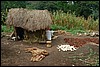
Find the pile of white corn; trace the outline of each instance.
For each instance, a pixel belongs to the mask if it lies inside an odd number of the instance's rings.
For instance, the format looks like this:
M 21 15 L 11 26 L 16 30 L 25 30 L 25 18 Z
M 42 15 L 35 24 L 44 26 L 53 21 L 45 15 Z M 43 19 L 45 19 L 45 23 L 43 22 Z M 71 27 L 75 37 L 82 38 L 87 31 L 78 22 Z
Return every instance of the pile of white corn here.
M 67 45 L 58 45 L 57 48 L 60 52 L 61 50 L 64 51 L 69 51 L 67 50 L 73 51 L 77 49 L 76 47 L 72 46 L 65 44 Z

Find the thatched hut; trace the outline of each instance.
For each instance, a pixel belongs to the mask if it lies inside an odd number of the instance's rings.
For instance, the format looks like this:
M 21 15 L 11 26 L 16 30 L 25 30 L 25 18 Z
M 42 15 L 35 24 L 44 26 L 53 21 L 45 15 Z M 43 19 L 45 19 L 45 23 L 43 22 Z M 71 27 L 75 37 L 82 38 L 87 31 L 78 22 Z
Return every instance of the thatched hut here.
M 13 8 L 15 9 L 10 9 L 8 13 L 7 19 L 5 23 L 8 25 L 15 27 L 14 28 L 15 33 L 14 33 L 16 37 L 20 36 L 18 37 L 22 38 L 26 39 L 24 38 L 29 38 L 30 39 L 31 38 L 35 40 L 45 40 L 46 36 L 45 38 L 45 32 L 46 28 L 48 28 L 52 23 L 52 17 L 48 10 L 31 10 L 20 8 Z

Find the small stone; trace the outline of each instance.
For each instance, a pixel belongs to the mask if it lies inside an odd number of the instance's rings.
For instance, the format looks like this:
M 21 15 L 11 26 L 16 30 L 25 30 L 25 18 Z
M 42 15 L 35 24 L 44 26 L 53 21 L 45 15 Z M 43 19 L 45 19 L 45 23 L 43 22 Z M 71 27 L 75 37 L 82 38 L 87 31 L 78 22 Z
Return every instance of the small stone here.
M 20 51 L 18 51 L 18 54 L 20 54 Z
M 50 44 L 45 45 L 49 48 L 53 46 Z
M 21 45 L 23 45 L 22 43 Z

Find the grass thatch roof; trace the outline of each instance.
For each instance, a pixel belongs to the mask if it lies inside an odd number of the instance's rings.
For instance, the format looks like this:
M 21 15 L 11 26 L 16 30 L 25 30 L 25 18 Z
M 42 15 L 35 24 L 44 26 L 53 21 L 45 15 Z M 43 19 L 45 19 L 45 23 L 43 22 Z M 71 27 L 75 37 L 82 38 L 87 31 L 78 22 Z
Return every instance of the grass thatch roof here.
M 20 27 L 24 29 L 26 29 L 32 31 L 43 29 L 44 29 L 50 26 L 52 22 L 51 15 L 48 10 L 31 10 L 20 8 L 13 8 L 15 9 L 11 9 L 9 10 L 6 22 L 6 24 L 15 26 L 16 27 Z

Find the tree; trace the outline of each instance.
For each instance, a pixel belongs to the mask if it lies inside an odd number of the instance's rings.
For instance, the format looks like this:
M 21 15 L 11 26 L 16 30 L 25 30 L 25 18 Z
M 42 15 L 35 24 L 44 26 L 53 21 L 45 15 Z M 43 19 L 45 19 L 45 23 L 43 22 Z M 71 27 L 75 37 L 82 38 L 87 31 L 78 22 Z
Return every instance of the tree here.
M 26 8 L 33 9 L 43 10 L 46 9 L 50 11 L 57 10 L 57 8 L 56 1 L 32 1 L 27 3 L 30 3 L 26 5 Z
M 7 16 L 8 10 L 11 8 L 26 8 L 26 1 L 1 1 L 1 24 L 4 24 L 5 21 Z
M 95 14 L 94 16 L 95 12 L 99 11 L 99 1 L 75 1 L 75 4 L 79 5 L 78 6 L 76 10 L 77 11 L 75 11 L 77 16 L 84 16 L 87 20 L 88 16 L 92 15 L 94 18 Z M 98 13 L 98 15 L 99 15 L 99 14 Z M 97 17 L 96 16 L 96 18 L 97 18 Z

